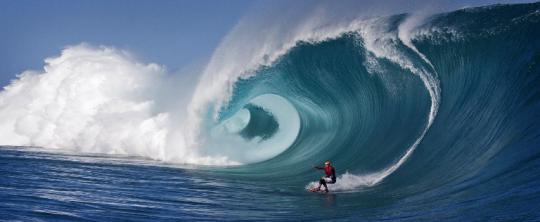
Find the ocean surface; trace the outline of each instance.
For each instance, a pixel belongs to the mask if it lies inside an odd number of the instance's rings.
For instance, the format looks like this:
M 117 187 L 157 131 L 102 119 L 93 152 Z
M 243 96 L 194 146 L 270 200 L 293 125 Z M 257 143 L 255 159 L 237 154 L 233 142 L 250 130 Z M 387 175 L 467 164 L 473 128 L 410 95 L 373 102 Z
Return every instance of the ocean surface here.
M 107 134 L 91 134 L 108 127 L 115 133 L 121 125 L 92 125 L 87 128 L 42 123 L 51 121 L 36 112 L 0 124 L 3 135 L 11 135 L 0 149 L 0 220 L 13 221 L 150 221 L 197 220 L 220 221 L 257 220 L 295 221 L 304 220 L 367 221 L 540 221 L 540 70 L 540 3 L 486 6 L 433 15 L 422 19 L 423 23 L 412 25 L 408 14 L 360 20 L 322 37 L 301 39 L 274 59 L 265 57 L 269 62 L 234 80 L 225 102 L 201 106 L 197 132 L 201 142 L 197 154 L 188 153 L 172 155 L 166 151 L 148 152 L 160 145 L 160 136 L 151 133 L 165 117 L 144 121 L 145 133 Z M 29 74 L 0 93 L 0 113 L 4 116 L 31 110 L 25 103 L 15 105 L 15 96 L 36 76 L 43 79 L 53 74 L 49 67 L 46 74 Z M 330 159 L 337 171 L 337 183 L 330 186 L 330 194 L 309 193 L 305 189 L 312 187 L 323 173 L 312 168 Z M 122 123 L 129 125 L 147 117 L 132 111 L 133 119 L 122 118 Z M 117 109 L 96 116 L 109 123 Z M 62 127 L 81 129 L 75 135 L 58 133 Z M 149 135 L 154 139 L 137 143 L 125 138 L 145 138 Z M 47 127 L 28 130 L 34 121 Z M 71 100 L 60 100 L 61 107 L 69 106 Z

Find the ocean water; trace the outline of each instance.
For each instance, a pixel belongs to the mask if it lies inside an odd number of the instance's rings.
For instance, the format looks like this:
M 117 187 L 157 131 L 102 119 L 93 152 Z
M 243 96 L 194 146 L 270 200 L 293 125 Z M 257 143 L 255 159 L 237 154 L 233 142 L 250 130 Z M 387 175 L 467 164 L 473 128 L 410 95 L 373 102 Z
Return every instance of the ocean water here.
M 0 124 L 7 145 L 0 148 L 0 218 L 4 220 L 37 221 L 80 220 L 97 221 L 214 220 L 309 220 L 380 221 L 385 220 L 426 221 L 540 221 L 540 3 L 513 5 L 499 5 L 464 9 L 423 18 L 422 23 L 411 25 L 411 15 L 405 14 L 356 21 L 344 28 L 319 37 L 296 40 L 292 46 L 277 56 L 263 56 L 267 62 L 250 69 L 232 81 L 224 100 L 197 106 L 196 112 L 196 153 L 169 151 L 170 145 L 161 145 L 161 123 L 167 119 L 164 115 L 148 116 L 138 111 L 149 109 L 142 100 L 129 100 L 145 104 L 128 112 L 130 117 L 120 120 L 129 126 L 142 119 L 143 131 L 128 131 L 124 134 L 95 133 L 100 129 L 125 130 L 117 124 L 85 122 L 75 136 L 61 131 L 64 123 L 46 118 L 36 111 Z M 34 82 L 32 76 L 18 80 L 1 93 L 0 114 L 9 115 L 33 109 L 13 102 L 23 87 Z M 337 170 L 338 182 L 330 186 L 329 195 L 306 192 L 323 173 L 311 167 L 330 159 Z M 118 110 L 86 114 L 87 119 L 111 120 Z M 54 59 L 46 73 L 34 75 L 42 79 L 53 75 Z M 61 107 L 70 106 L 70 100 L 62 100 Z M 44 128 L 28 129 L 35 122 Z M 81 113 L 72 111 L 67 117 Z

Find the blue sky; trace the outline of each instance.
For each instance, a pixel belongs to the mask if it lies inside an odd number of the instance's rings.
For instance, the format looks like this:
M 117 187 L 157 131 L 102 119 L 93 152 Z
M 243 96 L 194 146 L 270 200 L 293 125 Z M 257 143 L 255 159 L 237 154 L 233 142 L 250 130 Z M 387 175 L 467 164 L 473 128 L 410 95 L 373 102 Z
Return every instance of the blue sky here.
M 139 0 L 86 0 L 82 1 L 60 0 L 0 0 L 0 86 L 5 86 L 17 74 L 27 69 L 41 70 L 45 58 L 58 55 L 65 46 L 85 42 L 95 45 L 112 46 L 130 51 L 144 62 L 153 62 L 164 65 L 171 71 L 177 70 L 194 63 L 200 63 L 210 55 L 223 37 L 239 20 L 250 6 L 251 2 L 245 0 L 223 1 L 200 0 L 192 1 L 177 1 L 173 0 L 161 1 Z

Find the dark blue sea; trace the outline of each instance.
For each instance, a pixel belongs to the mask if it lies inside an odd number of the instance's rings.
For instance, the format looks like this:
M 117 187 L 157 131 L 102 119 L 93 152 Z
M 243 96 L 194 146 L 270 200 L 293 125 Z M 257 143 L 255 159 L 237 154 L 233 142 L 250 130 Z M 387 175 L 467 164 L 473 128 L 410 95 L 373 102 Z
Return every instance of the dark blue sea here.
M 433 15 L 410 30 L 412 38 L 405 38 L 400 34 L 409 14 L 403 14 L 367 20 L 365 24 L 321 41 L 300 41 L 271 64 L 258 67 L 252 74 L 235 82 L 229 102 L 217 110 L 219 115 L 202 119 L 202 136 L 207 140 L 205 154 L 225 156 L 241 164 L 221 166 L 169 161 L 151 156 L 112 153 L 98 150 L 62 149 L 38 146 L 45 137 L 35 130 L 25 146 L 0 146 L 0 220 L 9 221 L 238 221 L 247 220 L 302 221 L 326 220 L 337 221 L 540 221 L 540 3 L 470 8 Z M 337 170 L 337 183 L 330 185 L 328 194 L 306 192 L 323 173 L 312 168 L 330 159 Z M 6 99 L 17 87 L 11 87 L 1 95 L 0 112 L 14 101 Z M 0 125 L 0 132 L 7 132 L 5 125 Z M 122 143 L 126 150 L 134 144 Z M 131 135 L 142 139 L 147 134 Z M 88 144 L 86 140 L 73 146 Z

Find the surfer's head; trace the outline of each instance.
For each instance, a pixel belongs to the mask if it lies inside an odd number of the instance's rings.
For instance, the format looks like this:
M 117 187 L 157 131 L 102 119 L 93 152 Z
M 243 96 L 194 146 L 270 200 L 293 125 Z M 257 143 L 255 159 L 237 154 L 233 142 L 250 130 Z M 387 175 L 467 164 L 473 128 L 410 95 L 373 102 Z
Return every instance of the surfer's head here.
M 328 166 L 332 164 L 331 163 L 330 161 L 326 161 L 324 164 L 326 165 L 324 166 Z

